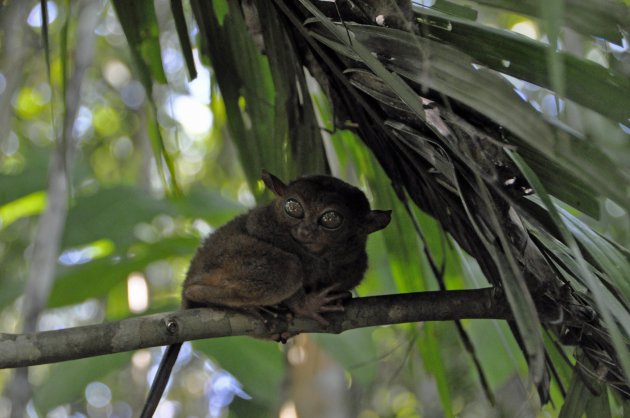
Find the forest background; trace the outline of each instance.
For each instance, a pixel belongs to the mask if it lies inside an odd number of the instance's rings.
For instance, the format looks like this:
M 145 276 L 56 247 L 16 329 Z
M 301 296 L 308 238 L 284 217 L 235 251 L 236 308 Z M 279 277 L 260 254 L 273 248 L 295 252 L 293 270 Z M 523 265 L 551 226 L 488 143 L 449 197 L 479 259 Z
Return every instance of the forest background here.
M 0 327 L 6 333 L 32 332 L 93 324 L 178 309 L 180 287 L 189 259 L 202 238 L 224 222 L 269 198 L 257 178 L 263 166 L 286 180 L 304 173 L 327 171 L 366 190 L 374 207 L 394 209 L 393 225 L 369 239 L 370 270 L 357 292 L 361 296 L 489 286 L 478 263 L 434 218 L 413 204 L 382 160 L 401 158 L 398 154 L 379 153 L 350 120 L 342 120 L 321 78 L 291 61 L 280 61 L 267 44 L 267 55 L 259 53 L 260 35 L 269 43 L 269 24 L 258 32 L 237 1 L 194 2 L 140 1 L 131 3 L 81 0 L 48 2 L 45 17 L 38 1 L 7 1 L 0 4 Z M 435 31 L 405 38 L 391 21 L 384 28 L 376 18 L 355 27 L 342 9 L 330 19 L 308 5 L 331 2 L 299 2 L 311 15 L 309 35 L 340 62 L 361 61 L 360 69 L 344 73 L 367 99 L 387 103 L 399 114 L 429 114 L 427 100 L 465 116 L 468 123 L 491 121 L 525 142 L 505 146 L 528 183 L 549 213 L 560 235 L 550 236 L 544 226 L 528 222 L 526 227 L 574 290 L 589 300 L 617 340 L 614 368 L 623 376 L 630 362 L 627 344 L 629 320 L 630 174 L 630 55 L 628 51 L 629 8 L 627 2 L 606 0 L 588 2 L 444 1 L 414 2 L 414 17 Z M 198 341 L 185 345 L 165 402 L 159 407 L 158 416 L 358 416 L 362 417 L 503 416 L 628 416 L 630 409 L 607 379 L 597 376 L 587 385 L 572 368 L 582 358 L 574 346 L 560 347 L 556 337 L 538 329 L 558 374 L 552 378 L 550 403 L 540 406 L 526 360 L 505 320 L 465 320 L 458 324 L 451 322 L 405 324 L 297 339 L 287 346 L 240 337 Z M 136 417 L 162 352 L 157 348 L 31 367 L 27 375 L 0 370 L 0 416 L 115 417 Z M 431 171 L 418 162 L 416 168 L 429 175 L 447 175 L 460 161 L 490 187 L 494 184 L 481 157 L 460 144 L 451 144 L 445 164 L 439 151 L 423 154 L 435 140 L 411 135 L 392 114 L 379 108 L 384 128 L 397 130 L 406 161 L 433 160 Z M 295 23 L 276 0 L 272 11 L 284 29 Z M 426 72 L 434 77 L 428 87 L 405 90 Z M 296 116 L 284 108 L 284 99 L 308 110 Z M 284 84 L 276 69 L 283 68 L 299 81 Z M 443 46 L 420 63 L 426 44 Z M 377 16 L 406 16 L 403 10 L 387 10 Z M 365 69 L 392 90 L 381 90 Z M 327 412 L 322 415 L 317 399 L 327 399 Z M 517 304 L 525 319 L 536 314 Z M 445 117 L 451 128 L 459 123 L 456 117 Z M 548 129 L 553 129 L 555 141 L 546 142 Z M 460 327 L 471 340 L 464 344 Z

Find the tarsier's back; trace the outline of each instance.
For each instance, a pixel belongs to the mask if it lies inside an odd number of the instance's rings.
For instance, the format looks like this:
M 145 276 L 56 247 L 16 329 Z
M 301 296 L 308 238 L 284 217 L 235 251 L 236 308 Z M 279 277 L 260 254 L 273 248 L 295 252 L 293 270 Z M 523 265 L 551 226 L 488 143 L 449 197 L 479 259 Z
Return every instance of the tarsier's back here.
M 244 216 L 238 217 L 217 231 L 206 240 L 193 260 L 184 287 L 184 299 L 195 305 L 208 304 L 236 307 L 267 306 L 285 302 L 292 296 L 299 299 L 301 293 L 314 291 L 336 284 L 336 291 L 348 291 L 360 282 L 367 266 L 365 247 L 368 234 L 385 226 L 389 221 L 389 212 L 371 211 L 365 195 L 358 189 L 334 177 L 318 175 L 300 178 L 286 185 L 270 174 L 262 178 L 277 197 L 270 204 L 257 207 Z

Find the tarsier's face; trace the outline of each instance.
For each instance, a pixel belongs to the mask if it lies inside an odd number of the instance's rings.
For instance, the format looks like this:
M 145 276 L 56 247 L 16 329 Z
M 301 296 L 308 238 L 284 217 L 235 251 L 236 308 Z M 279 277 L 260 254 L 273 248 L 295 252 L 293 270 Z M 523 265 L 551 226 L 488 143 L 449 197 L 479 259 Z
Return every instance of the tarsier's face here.
M 286 223 L 294 240 L 305 248 L 309 252 L 317 254 L 338 243 L 344 242 L 356 227 L 356 223 L 348 209 L 335 194 L 328 194 L 316 196 L 302 196 L 298 193 L 289 193 L 289 196 L 282 199 L 282 204 L 285 218 L 283 223 Z
M 329 250 L 335 250 L 357 238 L 364 239 L 367 234 L 382 229 L 389 223 L 390 217 L 389 211 L 372 211 L 364 194 L 358 189 L 334 177 L 317 175 L 300 178 L 286 185 L 273 175 L 263 172 L 263 181 L 276 194 L 275 211 L 278 222 L 288 229 L 296 244 L 313 254 L 322 254 Z

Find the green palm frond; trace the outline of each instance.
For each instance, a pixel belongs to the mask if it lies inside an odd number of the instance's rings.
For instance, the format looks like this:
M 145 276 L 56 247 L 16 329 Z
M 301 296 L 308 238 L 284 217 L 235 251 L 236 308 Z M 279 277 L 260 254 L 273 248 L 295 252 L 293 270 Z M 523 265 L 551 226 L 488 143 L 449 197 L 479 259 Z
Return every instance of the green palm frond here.
M 421 209 L 435 216 L 460 245 L 476 259 L 490 282 L 504 290 L 512 306 L 523 347 L 528 356 L 534 380 L 544 386 L 543 346 L 534 305 L 542 303 L 556 303 L 568 318 L 566 324 L 593 308 L 600 315 L 587 326 L 597 329 L 596 337 L 575 342 L 589 347 L 586 355 L 593 367 L 609 367 L 610 382 L 624 393 L 625 373 L 610 366 L 617 363 L 628 372 L 627 330 L 617 327 L 628 312 L 627 306 L 616 309 L 617 318 L 609 313 L 614 292 L 603 295 L 594 280 L 602 280 L 616 290 L 625 287 L 619 277 L 627 270 L 628 258 L 612 244 L 595 255 L 574 250 L 564 253 L 578 266 L 568 274 L 591 290 L 584 296 L 566 283 L 566 271 L 549 260 L 553 250 L 534 237 L 537 232 L 556 234 L 565 225 L 553 215 L 557 204 L 533 212 L 527 196 L 533 180 L 522 171 L 531 166 L 551 194 L 584 213 L 597 216 L 601 199 L 610 198 L 623 207 L 629 207 L 628 171 L 612 159 L 597 135 L 587 135 L 558 118 L 546 117 L 519 96 L 514 85 L 496 71 L 549 89 L 566 89 L 566 96 L 555 97 L 586 107 L 613 121 L 627 121 L 627 77 L 566 53 L 554 58 L 561 80 L 550 76 L 548 46 L 513 33 L 426 9 L 418 10 L 419 23 L 412 32 L 403 27 L 381 27 L 369 16 L 370 7 L 379 2 L 355 2 L 369 18 L 320 8 L 318 3 L 301 0 L 302 9 L 279 1 L 275 2 L 295 27 L 296 34 L 308 43 L 319 67 L 304 62 L 328 89 L 335 111 L 356 123 L 359 136 L 376 156 L 395 186 L 405 191 Z M 577 220 L 563 240 L 570 243 L 579 236 L 583 245 L 595 246 L 591 238 L 584 238 L 585 224 Z M 584 30 L 571 11 L 566 20 Z M 542 197 L 547 191 L 532 187 Z M 593 15 L 602 19 L 602 8 Z M 510 155 L 520 162 L 514 165 Z M 557 338 L 563 330 L 555 329 Z
M 191 1 L 203 54 L 209 58 L 226 107 L 230 129 L 250 184 L 256 193 L 256 177 L 263 166 L 286 176 L 330 169 L 331 148 L 326 162 L 320 124 L 355 132 L 372 156 L 347 158 L 373 159 L 381 165 L 377 171 L 363 166 L 362 177 L 373 184 L 377 199 L 394 195 L 434 218 L 459 248 L 474 258 L 488 281 L 507 297 L 515 317 L 512 328 L 529 364 L 531 376 L 545 401 L 550 373 L 561 387 L 569 387 L 564 415 L 595 409 L 602 401 L 608 407 L 605 382 L 624 398 L 628 396 L 630 316 L 630 254 L 626 248 L 593 229 L 591 219 L 601 217 L 602 202 L 613 202 L 624 210 L 630 209 L 628 126 L 630 114 L 630 78 L 610 55 L 608 68 L 562 47 L 560 40 L 565 29 L 576 31 L 584 42 L 605 51 L 609 42 L 620 45 L 630 26 L 629 6 L 618 0 L 570 1 L 543 6 L 537 1 L 482 0 L 465 3 L 438 0 L 428 7 L 390 0 L 320 2 L 316 1 Z M 483 15 L 504 15 L 511 19 L 527 16 L 546 32 L 548 43 L 484 23 Z M 578 361 L 571 379 L 556 370 L 566 368 L 559 351 L 548 355 L 544 349 L 555 345 L 578 346 L 573 361 Z M 323 113 L 308 98 L 322 92 L 332 106 L 331 121 L 319 121 Z M 536 309 L 542 305 L 558 306 L 558 322 L 541 325 Z M 414 253 L 401 257 L 393 244 L 393 262 L 414 263 Z M 381 169 L 394 188 L 384 192 L 384 179 L 375 176 Z M 184 18 L 177 18 L 179 38 L 185 37 Z M 185 57 L 189 57 L 191 46 L 181 39 Z M 441 389 L 442 399 L 450 399 L 446 389 Z M 348 141 L 342 133 L 335 141 Z M 550 332 L 545 343 L 542 329 Z
M 148 117 L 147 129 L 162 180 L 165 186 L 169 183 L 171 193 L 175 195 L 181 195 L 177 181 L 173 159 L 166 149 L 160 128 L 157 121 L 157 107 L 153 97 L 153 82 L 163 84 L 167 82 L 162 64 L 157 19 L 153 2 L 144 0 L 130 3 L 114 0 L 113 4 L 129 45 L 137 73 L 147 94 L 150 105 L 150 113 Z M 169 175 L 164 172 L 163 160 Z

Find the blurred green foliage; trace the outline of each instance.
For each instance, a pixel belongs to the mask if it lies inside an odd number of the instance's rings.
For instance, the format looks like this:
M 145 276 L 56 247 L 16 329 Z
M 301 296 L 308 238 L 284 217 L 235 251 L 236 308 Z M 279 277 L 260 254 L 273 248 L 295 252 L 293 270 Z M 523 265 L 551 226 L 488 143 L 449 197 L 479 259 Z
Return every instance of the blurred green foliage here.
M 297 93 L 272 76 L 271 69 L 287 69 L 295 52 L 287 48 L 287 62 L 268 62 L 245 33 L 232 2 L 213 1 L 207 19 L 215 19 L 225 41 L 235 45 L 211 57 L 212 65 L 234 65 L 242 89 L 219 92 L 216 72 L 208 66 L 208 45 L 192 43 L 198 79 L 190 83 L 175 26 L 166 1 L 117 2 L 101 2 L 94 61 L 87 73 L 73 134 L 77 151 L 69 180 L 72 194 L 55 283 L 40 325 L 43 330 L 125 318 L 138 314 L 128 307 L 128 275 L 139 271 L 148 283 L 150 306 L 146 312 L 176 310 L 187 263 L 203 236 L 265 197 L 257 176 L 263 166 L 285 177 L 327 169 L 367 191 L 374 207 L 393 209 L 392 225 L 369 240 L 370 270 L 357 292 L 359 296 L 438 289 L 438 282 L 429 260 L 444 268 L 444 285 L 449 289 L 487 286 L 478 267 L 426 213 L 402 205 L 373 155 L 349 130 L 333 131 L 332 110 L 322 91 L 312 90 L 313 110 L 307 115 L 289 115 L 284 100 L 296 100 Z M 495 408 L 484 397 L 472 359 L 459 340 L 453 323 L 414 324 L 353 331 L 339 336 L 322 335 L 314 338 L 345 371 L 348 395 L 359 417 L 484 416 L 501 413 L 503 407 L 527 402 L 526 364 L 508 327 L 500 321 L 463 321 L 498 404 Z M 73 5 L 51 2 L 59 11 L 49 25 L 52 87 L 48 83 L 46 63 L 38 38 L 42 24 L 26 26 L 29 36 L 12 40 L 9 23 L 3 19 L 17 3 L 9 2 L 0 7 L 0 42 L 17 42 L 24 54 L 19 57 L 0 56 L 0 111 L 13 115 L 0 138 L 0 330 L 17 333 L 25 280 L 29 266 L 33 233 L 45 204 L 49 159 L 64 108 L 61 92 L 61 61 L 72 67 L 72 56 L 61 56 L 60 31 L 67 18 L 73 26 Z M 196 354 L 185 356 L 171 386 L 176 410 L 202 417 L 207 411 L 208 382 L 220 366 L 232 373 L 252 400 L 237 396 L 229 410 L 232 416 L 271 416 L 277 413 L 286 374 L 285 348 L 271 342 L 232 338 L 192 343 Z M 136 415 L 144 399 L 148 371 L 160 360 L 158 349 L 32 368 L 37 413 L 84 414 L 94 416 L 114 410 Z M 509 29 L 523 21 L 542 31 L 539 13 L 510 6 L 519 2 L 478 1 L 475 8 L 440 0 L 432 10 L 453 16 L 452 28 L 439 33 L 444 43 L 469 42 L 470 54 L 494 69 L 504 65 L 483 48 L 499 39 L 523 49 L 513 59 L 542 55 L 541 46 L 489 26 Z M 623 259 L 615 259 L 615 241 L 628 248 L 630 232 L 627 209 L 610 200 L 594 201 L 602 216 L 597 220 L 562 212 L 562 217 L 587 252 L 600 263 L 615 282 L 628 292 Z M 594 173 L 612 197 L 627 196 L 627 186 L 607 182 L 608 174 L 628 168 L 628 138 L 618 125 L 623 110 L 617 108 L 608 119 L 567 102 L 558 123 L 569 124 L 583 116 L 586 133 L 614 163 L 608 172 Z M 601 39 L 583 38 L 584 56 L 595 55 L 608 63 L 608 67 L 563 55 L 567 69 L 578 65 L 598 73 L 628 65 L 627 44 L 619 60 L 613 47 Z M 526 114 L 542 126 L 541 112 L 548 118 L 547 90 L 524 82 L 531 108 Z M 584 404 L 569 405 L 577 414 L 612 409 L 608 415 L 618 416 L 622 408 L 604 394 Z M 491 91 L 482 99 L 495 115 L 528 130 L 519 113 L 507 115 Z M 311 128 L 308 147 L 296 147 L 289 134 L 301 116 Z M 86 384 L 103 381 L 111 390 L 109 402 L 101 406 L 87 395 Z M 505 72 L 537 83 L 544 70 L 515 63 Z M 193 35 L 210 29 L 194 23 L 191 8 L 204 2 L 184 3 L 185 17 Z M 488 85 L 479 84 L 479 94 L 472 98 L 465 85 L 448 85 L 475 105 Z M 575 101 L 604 112 L 606 105 L 576 93 Z M 587 389 L 573 376 L 569 390 L 573 402 Z M 586 30 L 577 10 L 567 10 L 576 31 Z M 20 74 L 4 72 L 10 59 L 21 59 Z M 461 79 L 474 84 L 484 79 L 469 68 Z M 579 177 L 589 177 L 588 171 L 571 161 L 570 170 Z M 558 246 L 558 253 L 569 251 L 552 237 L 541 235 L 539 239 Z M 563 402 L 556 380 L 551 395 L 559 408 Z M 293 71 L 300 89 L 307 85 L 302 69 Z M 0 371 L 0 390 L 7 387 L 9 371 Z M 589 150 L 574 150 L 578 161 L 588 160 Z M 557 416 L 559 410 L 547 405 L 544 416 Z M 68 46 L 71 51 L 78 35 L 71 30 Z M 584 221 L 613 241 L 584 228 Z M 28 2 L 30 15 L 37 12 L 38 2 Z M 558 85 L 557 70 L 547 86 Z M 616 103 L 625 104 L 629 97 L 619 94 Z M 538 168 L 552 171 L 542 158 Z M 555 352 L 559 365 L 567 353 Z M 564 380 L 572 379 L 565 366 Z M 14 91 L 9 101 L 1 95 Z M 610 30 L 597 34 L 612 37 Z M 606 19 L 595 12 L 592 19 Z M 551 66 L 562 65 L 555 57 Z

